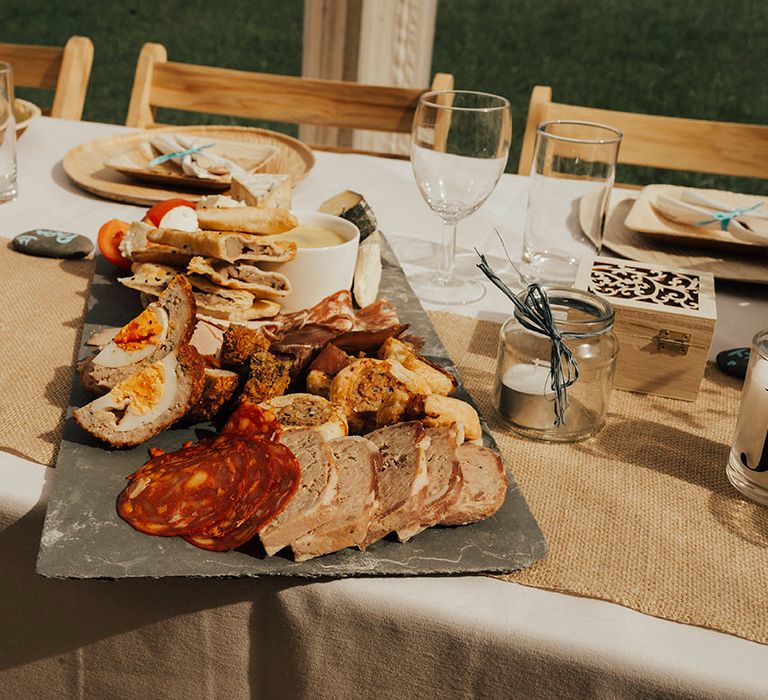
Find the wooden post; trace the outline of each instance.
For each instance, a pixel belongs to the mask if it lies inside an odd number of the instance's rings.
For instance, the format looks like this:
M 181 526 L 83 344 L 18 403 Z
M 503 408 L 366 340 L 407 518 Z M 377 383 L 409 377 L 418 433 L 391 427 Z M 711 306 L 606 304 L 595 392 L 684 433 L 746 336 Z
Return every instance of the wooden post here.
M 437 0 L 305 0 L 304 29 L 303 76 L 307 77 L 355 81 L 363 83 L 426 88 L 430 83 Z M 359 149 L 408 153 L 407 135 L 306 126 L 301 126 L 300 137 L 308 142 L 328 145 L 349 146 Z

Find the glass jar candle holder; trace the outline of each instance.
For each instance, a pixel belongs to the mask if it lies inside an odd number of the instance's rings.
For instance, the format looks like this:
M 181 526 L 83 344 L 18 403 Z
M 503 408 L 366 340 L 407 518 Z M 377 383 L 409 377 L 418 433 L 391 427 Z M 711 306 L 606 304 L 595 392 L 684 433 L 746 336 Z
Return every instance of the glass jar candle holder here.
M 728 463 L 726 469 L 727 476 L 732 485 L 744 495 L 761 504 L 768 505 L 768 329 L 758 332 L 753 340 L 746 374 L 742 391 L 739 415 Z
M 571 442 L 585 439 L 597 433 L 605 423 L 611 389 L 618 343 L 613 333 L 614 310 L 610 303 L 591 293 L 573 289 L 547 289 L 553 317 L 566 345 L 578 363 L 579 375 L 575 382 L 567 388 L 568 403 L 562 424 L 556 426 L 554 396 L 551 386 L 550 369 L 552 342 L 548 336 L 530 330 L 522 325 L 519 310 L 503 324 L 500 333 L 493 397 L 494 408 L 504 424 L 521 436 L 532 439 L 553 442 Z M 519 296 L 522 303 L 526 292 L 522 291 Z

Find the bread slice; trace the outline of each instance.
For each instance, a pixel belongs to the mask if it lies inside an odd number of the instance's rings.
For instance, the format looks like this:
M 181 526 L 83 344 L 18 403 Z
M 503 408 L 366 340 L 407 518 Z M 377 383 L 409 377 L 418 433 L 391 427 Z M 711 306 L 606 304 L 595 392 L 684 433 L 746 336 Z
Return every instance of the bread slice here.
M 177 275 L 154 302 L 122 328 L 109 343 L 94 356 L 84 360 L 77 366 L 83 386 L 93 393 L 102 394 L 136 372 L 142 365 L 158 361 L 180 346 L 189 342 L 196 324 L 196 303 L 188 280 L 182 275 Z
M 292 393 L 274 397 L 259 406 L 273 412 L 284 431 L 308 429 L 316 430 L 327 440 L 347 436 L 348 428 L 346 417 L 338 406 L 321 397 L 307 393 Z
M 295 258 L 297 247 L 295 241 L 267 241 L 256 235 L 245 233 L 237 233 L 214 231 L 204 231 L 191 232 L 172 229 L 155 229 L 146 234 L 149 241 L 173 247 L 187 254 L 187 262 L 194 256 L 207 256 L 231 262 L 243 260 L 257 262 L 287 262 Z M 219 209 L 209 211 L 235 211 Z
M 124 447 L 137 445 L 159 433 L 183 417 L 200 396 L 204 379 L 204 363 L 197 351 L 189 345 L 182 345 L 157 362 L 141 365 L 137 372 L 114 386 L 109 393 L 74 411 L 73 415 L 77 424 L 90 435 L 114 447 Z
M 428 527 L 441 522 L 447 509 L 453 506 L 459 497 L 462 483 L 460 463 L 457 452 L 458 444 L 458 429 L 455 425 L 450 427 L 430 428 L 426 431 L 430 441 L 429 446 L 426 451 L 427 475 L 428 485 L 423 505 L 411 523 L 397 530 L 397 537 L 402 542 L 406 541 Z
M 331 512 L 330 506 L 336 497 L 338 482 L 338 474 L 330 447 L 317 431 L 309 430 L 286 431 L 280 438 L 280 442 L 291 450 L 298 460 L 301 468 L 301 478 L 298 490 L 284 511 L 258 533 L 267 554 L 271 556 L 297 539 L 327 522 Z
M 299 225 L 298 219 L 286 208 L 271 208 L 248 206 L 244 207 L 201 209 L 197 210 L 198 221 L 201 228 L 224 232 L 239 232 L 260 235 L 269 235 L 287 232 Z
M 148 237 L 149 233 L 154 230 L 153 226 L 140 221 L 132 223 L 120 242 L 119 247 L 121 253 L 124 257 L 137 263 L 152 263 L 170 266 L 183 269 L 192 257 L 189 253 L 173 246 L 150 241 Z
M 504 466 L 499 455 L 490 449 L 469 443 L 464 443 L 457 449 L 462 475 L 462 487 L 456 502 L 447 507 L 441 522 L 446 525 L 464 525 L 482 520 L 494 514 L 503 504 L 508 484 L 508 480 Z
M 371 517 L 367 533 L 361 547 L 363 549 L 393 531 L 408 527 L 416 520 L 425 499 L 428 487 L 426 451 L 429 446 L 429 439 L 423 426 L 415 421 L 393 425 L 369 433 L 366 437 L 378 447 L 382 457 L 382 462 L 377 472 L 377 506 Z
M 366 535 L 370 518 L 376 503 L 376 473 L 381 467 L 381 455 L 375 444 L 363 437 L 353 436 L 334 439 L 329 442 L 338 472 L 338 493 L 331 507 L 332 511 L 328 523 L 295 540 L 291 545 L 296 561 L 302 561 L 348 547 L 361 546 Z

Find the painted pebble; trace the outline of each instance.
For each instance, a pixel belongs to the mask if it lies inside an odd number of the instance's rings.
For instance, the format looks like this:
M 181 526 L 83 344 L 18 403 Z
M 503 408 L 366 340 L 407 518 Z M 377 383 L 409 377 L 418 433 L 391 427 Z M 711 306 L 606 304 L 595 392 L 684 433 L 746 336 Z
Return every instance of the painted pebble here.
M 93 251 L 93 243 L 84 236 L 78 234 L 46 229 L 34 229 L 17 235 L 10 244 L 14 250 L 30 255 L 53 258 L 72 259 L 85 257 Z
M 745 376 L 750 354 L 750 348 L 736 348 L 722 351 L 717 355 L 716 360 L 717 366 L 725 373 L 737 377 L 744 378 Z

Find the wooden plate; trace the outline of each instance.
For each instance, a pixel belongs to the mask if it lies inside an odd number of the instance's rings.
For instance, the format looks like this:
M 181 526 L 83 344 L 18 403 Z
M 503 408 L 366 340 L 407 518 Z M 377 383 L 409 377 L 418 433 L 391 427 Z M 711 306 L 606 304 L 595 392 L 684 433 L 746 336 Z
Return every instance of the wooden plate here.
M 616 254 L 631 260 L 711 272 L 718 279 L 761 284 L 768 284 L 768 255 L 761 250 L 755 250 L 747 254 L 713 249 L 707 252 L 697 251 L 688 246 L 672 246 L 627 228 L 624 222 L 634 203 L 633 194 L 629 197 L 617 202 L 608 215 L 605 228 L 603 247 Z
M 197 190 L 226 190 L 231 184 L 230 173 L 209 179 L 186 175 L 177 163 L 167 161 L 151 166 L 150 162 L 160 153 L 146 140 L 136 146 L 105 161 L 105 166 L 132 178 L 150 182 L 157 182 L 180 187 L 187 187 Z M 248 172 L 264 171 L 268 164 L 279 152 L 279 147 L 272 144 L 250 143 L 219 139 L 207 141 L 213 145 L 203 152 L 226 158 Z M 195 145 L 204 145 L 207 140 L 201 139 Z
M 169 198 L 178 197 L 196 200 L 208 193 L 221 193 L 220 187 L 208 191 L 172 185 L 142 183 L 106 167 L 105 162 L 146 142 L 148 138 L 148 131 L 136 131 L 89 141 L 75 147 L 66 153 L 63 160 L 63 167 L 68 176 L 81 188 L 96 195 L 122 202 L 144 205 L 151 205 Z M 279 151 L 260 172 L 271 173 L 282 173 L 290 175 L 295 185 L 314 165 L 314 156 L 310 148 L 296 139 L 278 132 L 250 127 L 230 126 L 179 126 L 153 130 L 153 132 L 181 133 L 187 135 L 255 144 L 277 145 Z
M 41 116 L 42 113 L 40 108 L 32 102 L 16 98 L 14 101 L 14 113 L 16 124 L 16 129 L 17 137 L 21 135 L 32 122 Z
M 698 227 L 672 221 L 663 216 L 652 206 L 657 194 L 663 194 L 677 199 L 681 190 L 692 189 L 673 185 L 657 184 L 644 187 L 624 222 L 627 228 L 662 242 L 666 242 L 676 245 L 687 245 L 719 248 L 743 253 L 758 248 L 767 247 L 763 244 L 741 241 L 727 231 Z M 761 210 L 768 212 L 768 198 L 755 195 L 748 195 L 718 190 L 702 190 L 700 192 L 735 208 L 745 206 L 749 206 L 761 200 L 764 204 Z

